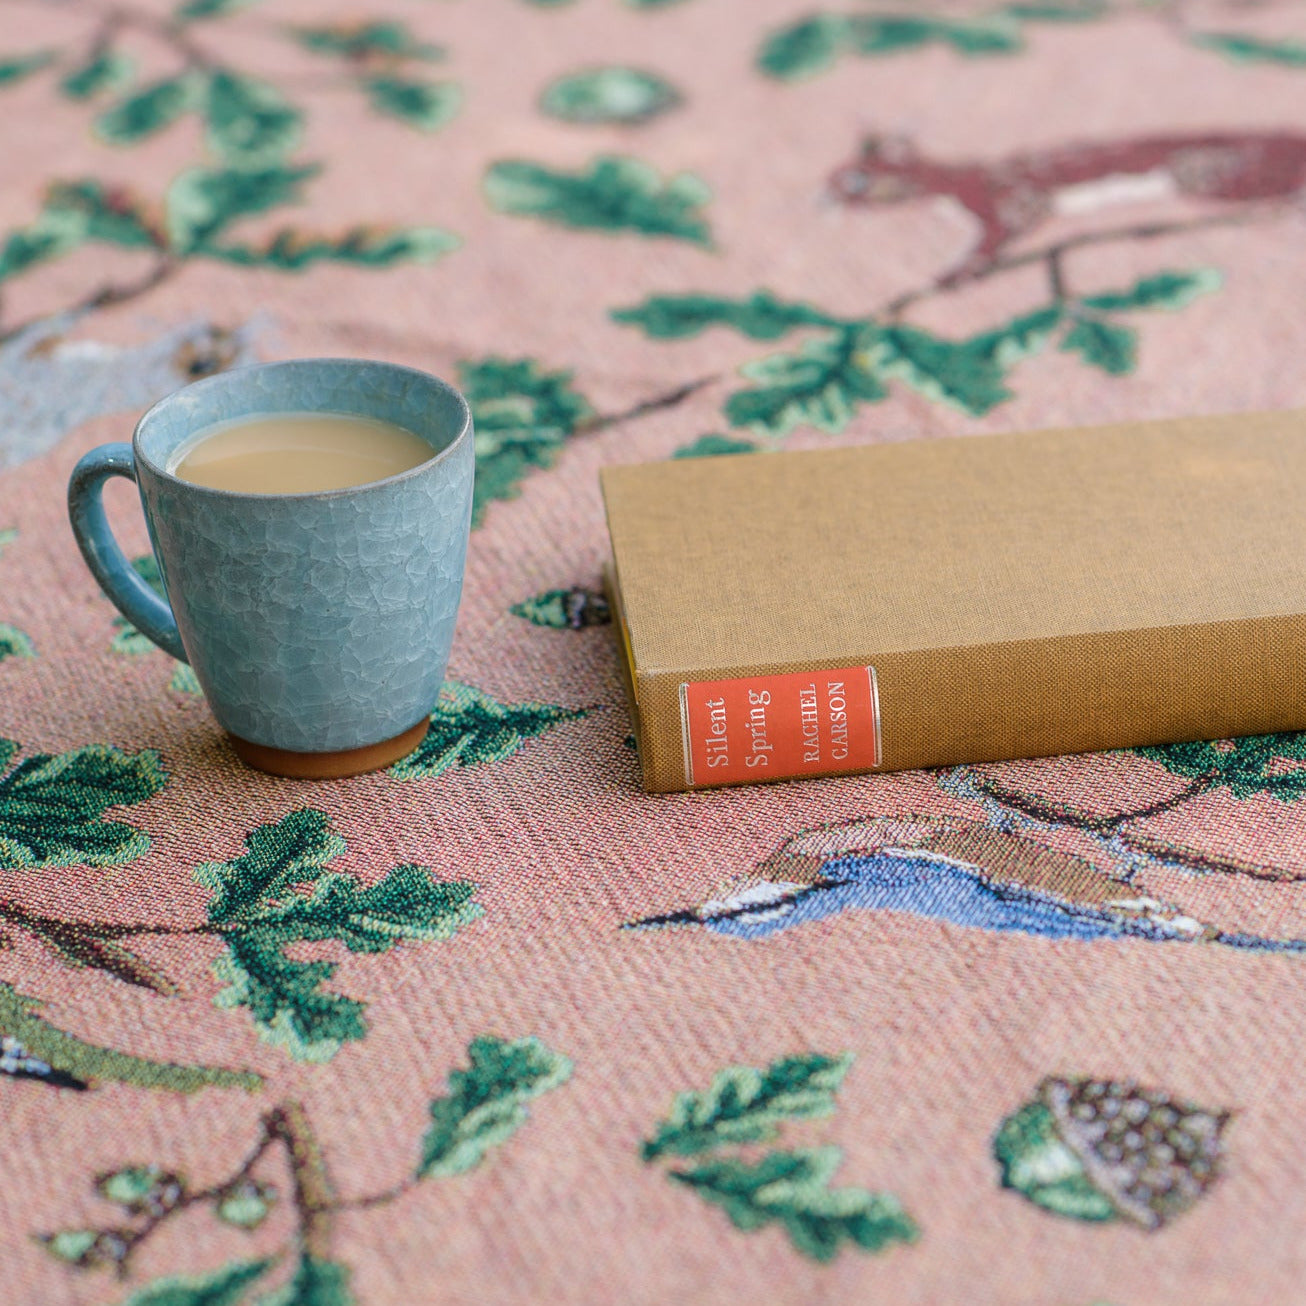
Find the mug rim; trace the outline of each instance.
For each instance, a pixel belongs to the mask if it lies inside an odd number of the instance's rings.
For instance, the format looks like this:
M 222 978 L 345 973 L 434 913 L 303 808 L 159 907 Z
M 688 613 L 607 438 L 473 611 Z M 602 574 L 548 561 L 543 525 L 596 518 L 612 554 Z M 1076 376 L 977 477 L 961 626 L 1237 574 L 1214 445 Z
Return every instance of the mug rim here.
M 133 429 L 131 444 L 134 458 L 148 467 L 153 474 L 193 492 L 220 497 L 255 500 L 293 499 L 298 500 L 342 497 L 387 488 L 423 473 L 454 453 L 469 437 L 473 427 L 472 413 L 466 397 L 447 381 L 421 369 L 377 359 L 330 356 L 309 357 L 265 361 L 228 369 L 194 381 L 159 398 L 140 416 Z M 256 491 L 240 491 L 202 485 L 180 478 L 146 454 L 141 441 L 142 430 L 153 415 L 181 394 L 253 373 L 300 366 L 306 364 L 380 367 L 388 371 L 408 374 L 447 392 L 456 400 L 463 419 L 458 432 L 446 446 L 415 466 L 381 479 L 335 489 L 268 493 Z M 328 413 L 328 409 L 307 409 L 302 411 Z

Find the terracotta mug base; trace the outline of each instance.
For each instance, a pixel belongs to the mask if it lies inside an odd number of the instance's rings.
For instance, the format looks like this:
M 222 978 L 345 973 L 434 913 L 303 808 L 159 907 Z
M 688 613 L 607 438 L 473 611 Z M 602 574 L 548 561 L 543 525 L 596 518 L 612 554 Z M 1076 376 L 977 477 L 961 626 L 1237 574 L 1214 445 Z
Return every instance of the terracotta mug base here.
M 349 777 L 381 769 L 412 753 L 419 745 L 428 731 L 429 718 L 425 718 L 410 729 L 388 740 L 359 748 L 329 752 L 312 753 L 282 750 L 250 742 L 233 735 L 228 736 L 236 754 L 248 766 L 273 775 L 299 779 L 333 779 Z

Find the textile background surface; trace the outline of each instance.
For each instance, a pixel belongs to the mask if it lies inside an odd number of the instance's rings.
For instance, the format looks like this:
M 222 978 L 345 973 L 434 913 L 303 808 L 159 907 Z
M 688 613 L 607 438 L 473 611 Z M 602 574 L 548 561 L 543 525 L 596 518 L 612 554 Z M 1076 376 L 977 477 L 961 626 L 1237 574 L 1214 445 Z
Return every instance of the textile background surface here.
M 1306 1103 L 1306 737 L 1292 736 L 664 797 L 642 794 L 599 575 L 607 544 L 595 472 L 612 463 L 1306 404 L 1306 10 L 1285 0 L 1033 0 L 993 5 L 801 0 L 3 0 L 0 47 L 0 1123 L 3 1298 L 43 1306 L 406 1306 L 410 1303 L 997 1303 L 1008 1306 L 1300 1303 L 1306 1270 L 1306 1158 L 1295 1141 Z M 118 619 L 84 568 L 65 523 L 64 486 L 74 461 L 184 381 L 260 357 L 382 357 L 449 377 L 475 407 L 479 485 L 466 591 L 447 684 L 421 752 L 385 773 L 321 785 L 270 779 L 238 764 L 187 673 Z M 157 583 L 131 486 L 107 494 L 123 547 Z

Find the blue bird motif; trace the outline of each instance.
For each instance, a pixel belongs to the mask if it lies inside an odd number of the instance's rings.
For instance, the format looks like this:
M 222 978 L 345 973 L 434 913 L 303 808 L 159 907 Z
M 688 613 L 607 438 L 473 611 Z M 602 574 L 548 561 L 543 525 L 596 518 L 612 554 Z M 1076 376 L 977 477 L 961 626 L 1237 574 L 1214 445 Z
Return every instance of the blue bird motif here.
M 970 928 L 1073 940 L 1137 938 L 1154 942 L 1206 943 L 1263 952 L 1306 952 L 1306 940 L 1278 940 L 1217 928 L 1135 888 L 1084 858 L 1017 832 L 954 816 L 912 815 L 869 819 L 803 832 L 785 841 L 751 878 L 724 896 L 688 910 L 629 923 L 628 929 L 692 924 L 735 938 L 754 939 L 853 909 L 900 912 Z

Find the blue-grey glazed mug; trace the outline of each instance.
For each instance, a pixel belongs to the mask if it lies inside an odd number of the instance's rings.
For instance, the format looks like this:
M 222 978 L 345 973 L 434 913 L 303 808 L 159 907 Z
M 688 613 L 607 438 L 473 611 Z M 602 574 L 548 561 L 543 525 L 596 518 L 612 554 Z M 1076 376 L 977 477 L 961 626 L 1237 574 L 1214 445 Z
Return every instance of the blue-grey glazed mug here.
M 105 444 L 82 457 L 69 479 L 69 509 L 74 534 L 95 579 L 128 620 L 162 649 L 192 666 L 214 714 L 244 761 L 274 773 L 312 778 L 347 775 L 386 765 L 418 747 L 443 680 L 460 598 L 470 523 L 474 469 L 472 418 L 467 403 L 453 387 L 419 371 L 375 361 L 310 358 L 245 367 L 203 379 L 161 400 L 140 419 L 131 443 Z M 173 473 L 198 435 L 217 423 L 291 410 L 353 414 L 397 424 L 431 444 L 430 461 L 386 479 L 336 491 L 254 495 L 186 483 Z M 111 475 L 136 480 L 166 600 L 135 573 L 112 536 L 102 504 L 102 486 Z

